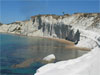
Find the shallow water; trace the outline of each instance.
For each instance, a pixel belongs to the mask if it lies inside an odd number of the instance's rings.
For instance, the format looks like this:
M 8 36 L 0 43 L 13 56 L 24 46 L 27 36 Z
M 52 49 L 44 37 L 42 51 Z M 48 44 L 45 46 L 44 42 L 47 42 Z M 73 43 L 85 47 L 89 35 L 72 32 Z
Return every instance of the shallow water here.
M 45 38 L 33 37 L 20 36 L 8 34 L 0 34 L 0 54 L 1 52 L 0 57 L 0 74 L 3 75 L 34 75 L 34 74 L 38 68 L 44 65 L 41 61 L 37 61 L 37 60 L 41 60 L 46 56 L 50 54 L 55 54 L 56 58 L 56 61 L 55 62 L 62 60 L 65 60 L 75 58 L 82 55 L 83 54 L 87 52 L 88 51 L 81 51 L 68 49 L 64 48 L 66 45 L 67 44 L 63 44 L 59 42 L 53 40 L 43 39 Z M 32 59 L 34 60 L 29 66 L 22 68 L 15 68 L 11 67 L 12 65 L 17 64 L 18 64 L 27 60 L 30 60 L 28 59 Z

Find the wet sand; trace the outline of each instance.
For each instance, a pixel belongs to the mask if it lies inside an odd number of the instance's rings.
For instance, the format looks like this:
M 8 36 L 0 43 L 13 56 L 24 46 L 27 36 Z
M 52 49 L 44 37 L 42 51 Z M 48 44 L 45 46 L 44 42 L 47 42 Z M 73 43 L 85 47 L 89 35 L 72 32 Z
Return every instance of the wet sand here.
M 34 60 L 36 62 L 37 61 L 42 61 L 39 59 L 35 59 L 37 60 L 32 59 L 28 59 L 18 64 L 15 64 L 10 67 L 15 68 L 22 68 L 29 67 L 33 62 L 34 64 Z
M 69 41 L 64 39 L 53 38 L 43 37 L 50 40 L 58 41 L 58 42 L 66 44 L 65 48 L 72 50 L 79 50 L 86 51 L 90 51 L 91 49 L 90 48 L 82 47 L 76 47 L 74 43 L 74 42 Z
M 68 48 L 74 50 L 76 49 L 77 50 L 90 51 L 91 49 L 84 47 L 76 47 L 74 43 L 74 42 L 69 41 L 64 39 L 54 38 L 43 36 L 44 37 L 38 36 L 28 36 L 19 34 L 11 33 L 0 32 L 1 33 L 6 34 L 10 34 L 20 36 L 33 37 L 39 37 L 45 39 L 53 40 L 67 45 L 65 48 Z M 54 48 L 56 48 L 55 46 Z

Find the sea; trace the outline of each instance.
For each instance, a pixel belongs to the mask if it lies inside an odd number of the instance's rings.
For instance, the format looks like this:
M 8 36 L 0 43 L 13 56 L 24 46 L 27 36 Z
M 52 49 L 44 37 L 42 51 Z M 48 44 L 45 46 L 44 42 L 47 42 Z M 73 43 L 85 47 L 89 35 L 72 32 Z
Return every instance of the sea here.
M 59 61 L 67 60 L 76 58 L 82 55 L 88 51 L 85 51 L 74 50 L 68 49 L 64 47 L 68 45 L 54 40 L 46 39 L 48 38 L 36 37 L 31 37 L 23 36 L 19 35 L 9 34 L 0 33 L 0 75 L 34 75 L 36 73 L 37 69 L 47 64 L 48 63 L 43 63 L 43 58 L 51 54 L 54 54 L 56 58 L 52 63 L 55 63 Z M 16 64 L 18 65 L 16 68 Z

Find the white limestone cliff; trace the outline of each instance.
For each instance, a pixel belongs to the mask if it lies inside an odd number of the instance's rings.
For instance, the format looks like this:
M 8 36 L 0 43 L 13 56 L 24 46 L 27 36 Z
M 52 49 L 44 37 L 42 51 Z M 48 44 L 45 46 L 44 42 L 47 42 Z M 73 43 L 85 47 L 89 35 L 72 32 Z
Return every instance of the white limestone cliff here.
M 100 34 L 100 13 L 75 13 L 77 14 L 70 15 L 66 14 L 61 16 L 57 15 L 40 15 L 32 16 L 30 20 L 22 21 L 20 21 L 14 22 L 10 24 L 6 24 L 0 25 L 0 32 L 4 32 L 13 33 L 25 35 L 32 36 L 52 36 L 54 35 L 59 38 L 66 38 L 64 37 L 68 35 L 68 32 L 73 28 L 80 28 L 88 30 L 92 30 Z M 72 28 L 71 27 L 72 25 Z
M 92 32 L 88 30 L 82 30 L 81 28 L 81 34 L 83 31 L 83 34 L 81 35 L 85 36 L 85 39 L 85 40 L 84 40 L 84 39 L 79 42 L 77 46 L 82 46 L 86 47 L 85 46 L 90 48 L 93 47 L 89 53 L 85 54 L 82 56 L 75 59 L 71 59 L 57 62 L 55 63 L 51 63 L 44 66 L 38 69 L 35 75 L 100 75 L 100 59 L 99 61 L 100 57 L 100 35 L 94 32 Z M 96 44 L 94 48 L 93 45 L 94 44 L 97 43 L 97 46 Z M 89 41 L 84 41 L 86 40 L 88 40 Z M 93 41 L 95 42 L 92 42 Z
M 87 24 L 83 24 L 86 22 L 84 20 L 83 23 L 81 23 L 79 27 L 78 23 L 76 27 L 75 28 L 75 24 L 71 26 L 76 30 L 76 29 L 80 29 L 79 30 L 81 34 L 81 37 L 79 43 L 75 46 L 91 48 L 91 51 L 89 53 L 85 54 L 82 56 L 75 59 L 66 60 L 57 62 L 58 63 L 51 63 L 44 66 L 38 69 L 36 74 L 34 75 L 100 75 L 100 59 L 99 61 L 100 57 L 100 30 L 99 28 L 100 24 L 100 20 L 98 20 L 96 24 L 94 23 L 92 24 L 94 24 L 92 28 L 92 25 L 91 25 L 93 21 L 90 20 L 90 24 L 91 23 L 89 26 L 88 21 L 89 20 L 85 20 L 87 21 Z M 88 28 L 89 27 L 91 28 Z
M 62 61 L 55 63 L 48 64 L 44 66 L 37 70 L 37 73 L 35 75 L 68 75 L 100 75 L 100 56 L 100 13 L 78 13 L 70 15 L 66 14 L 61 16 L 53 15 L 42 15 L 32 16 L 30 20 L 25 21 L 15 22 L 10 24 L 6 24 L 0 25 L 0 32 L 11 33 L 24 35 L 31 36 L 43 36 L 52 37 L 61 38 L 65 39 L 68 35 L 71 30 L 74 30 L 74 34 L 75 34 L 77 29 L 79 29 L 80 33 L 80 40 L 78 44 L 75 46 L 80 46 L 84 47 L 91 48 L 91 51 L 88 53 L 82 56 L 75 59 Z

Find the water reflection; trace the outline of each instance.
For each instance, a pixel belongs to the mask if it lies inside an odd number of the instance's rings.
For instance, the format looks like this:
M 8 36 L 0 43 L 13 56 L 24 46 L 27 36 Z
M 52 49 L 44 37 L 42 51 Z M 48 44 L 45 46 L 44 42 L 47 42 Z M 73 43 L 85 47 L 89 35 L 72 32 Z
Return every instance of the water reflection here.
M 27 75 L 30 74 L 28 75 L 34 74 L 37 69 L 41 66 L 45 64 L 43 64 L 41 63 L 42 59 L 46 56 L 50 54 L 54 54 L 56 57 L 56 61 L 65 60 L 75 58 L 82 55 L 83 54 L 87 52 L 87 51 L 72 50 L 70 47 L 70 49 L 64 48 L 68 45 L 66 44 L 64 44 L 56 41 L 43 38 L 35 37 L 28 37 L 22 36 L 12 35 L 4 34 L 0 34 L 0 39 L 1 37 L 0 42 L 1 40 L 0 45 L 0 49 L 1 53 L 0 60 L 1 68 L 0 70 L 2 74 L 13 74 L 15 75 L 17 73 L 20 75 L 21 72 L 21 75 L 26 73 Z M 21 64 L 22 68 L 20 67 L 14 68 L 15 66 L 12 67 L 12 65 L 18 64 L 23 63 L 25 63 L 23 64 L 25 65 Z M 25 66 L 26 65 L 28 66 Z

